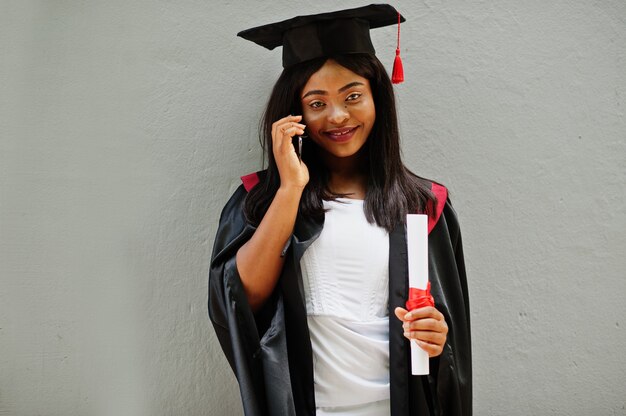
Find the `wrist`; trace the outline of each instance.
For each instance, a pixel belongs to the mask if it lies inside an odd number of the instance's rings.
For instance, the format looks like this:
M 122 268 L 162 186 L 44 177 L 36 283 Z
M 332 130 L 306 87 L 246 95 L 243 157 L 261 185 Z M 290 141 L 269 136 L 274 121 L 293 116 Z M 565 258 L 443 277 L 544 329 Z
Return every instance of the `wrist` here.
M 280 198 L 296 199 L 299 202 L 303 192 L 306 185 L 301 186 L 296 184 L 281 184 L 276 192 L 276 196 Z
M 287 184 L 281 183 L 277 192 L 282 194 L 296 196 L 299 198 L 301 196 L 306 185 L 291 184 Z

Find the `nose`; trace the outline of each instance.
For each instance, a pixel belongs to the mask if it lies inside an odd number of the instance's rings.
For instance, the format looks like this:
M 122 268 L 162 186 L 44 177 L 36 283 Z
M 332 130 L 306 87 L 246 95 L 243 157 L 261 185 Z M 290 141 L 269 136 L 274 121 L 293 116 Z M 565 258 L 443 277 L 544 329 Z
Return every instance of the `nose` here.
M 328 119 L 330 123 L 337 125 L 343 124 L 348 120 L 350 116 L 346 107 L 343 103 L 341 104 L 332 105 L 329 112 Z

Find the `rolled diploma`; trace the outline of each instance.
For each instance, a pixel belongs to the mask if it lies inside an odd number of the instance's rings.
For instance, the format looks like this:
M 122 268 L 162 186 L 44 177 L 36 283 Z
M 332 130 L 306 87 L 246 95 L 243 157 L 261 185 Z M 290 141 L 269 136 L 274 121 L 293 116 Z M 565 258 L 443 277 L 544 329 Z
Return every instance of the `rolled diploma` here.
M 428 282 L 428 216 L 420 214 L 407 214 L 407 241 L 408 257 L 409 287 L 426 290 Z M 412 375 L 425 375 L 429 374 L 429 354 L 420 347 L 415 339 L 410 339 Z

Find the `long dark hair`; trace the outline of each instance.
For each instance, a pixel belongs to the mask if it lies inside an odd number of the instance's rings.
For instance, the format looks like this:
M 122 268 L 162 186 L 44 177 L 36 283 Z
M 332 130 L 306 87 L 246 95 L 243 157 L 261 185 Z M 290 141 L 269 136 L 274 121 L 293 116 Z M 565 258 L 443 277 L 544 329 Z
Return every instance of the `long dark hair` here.
M 267 162 L 267 169 L 260 181 L 247 195 L 245 203 L 245 214 L 248 221 L 254 224 L 259 224 L 280 185 L 279 173 L 272 151 L 272 124 L 277 120 L 290 114 L 295 115 L 302 114 L 300 94 L 308 80 L 328 59 L 332 59 L 342 66 L 369 80 L 376 111 L 376 119 L 369 137 L 362 150 L 366 152 L 368 180 L 364 208 L 367 220 L 391 232 L 405 218 L 406 214 L 416 212 L 433 214 L 430 207 L 435 206 L 436 198 L 431 190 L 429 181 L 414 174 L 402 164 L 398 125 L 393 87 L 384 66 L 375 56 L 367 54 L 346 54 L 308 61 L 285 69 L 274 86 L 260 125 L 260 139 Z M 310 179 L 300 200 L 299 215 L 323 218 L 324 212 L 322 200 L 333 199 L 342 195 L 332 194 L 328 188 L 329 173 L 321 158 L 317 154 L 316 144 L 311 140 L 305 140 L 303 146 L 303 160 L 309 169 Z

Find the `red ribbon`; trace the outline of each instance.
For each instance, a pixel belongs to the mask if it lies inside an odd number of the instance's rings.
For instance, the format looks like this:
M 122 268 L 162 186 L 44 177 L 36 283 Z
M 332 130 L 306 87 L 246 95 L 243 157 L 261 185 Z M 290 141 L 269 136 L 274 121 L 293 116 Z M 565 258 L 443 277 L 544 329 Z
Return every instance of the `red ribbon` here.
M 434 299 L 431 294 L 430 289 L 430 282 L 428 282 L 426 289 L 409 288 L 409 297 L 406 303 L 407 310 L 411 311 L 412 310 L 428 306 L 434 306 Z

